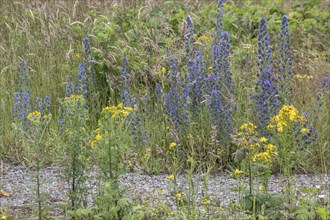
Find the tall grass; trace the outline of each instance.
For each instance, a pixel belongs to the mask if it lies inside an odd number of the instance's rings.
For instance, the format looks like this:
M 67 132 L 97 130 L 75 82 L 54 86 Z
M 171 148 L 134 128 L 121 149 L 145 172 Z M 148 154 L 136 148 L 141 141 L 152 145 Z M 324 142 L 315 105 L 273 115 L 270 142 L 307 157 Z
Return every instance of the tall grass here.
M 50 97 L 52 121 L 41 137 L 48 140 L 38 144 L 38 149 L 42 145 L 48 163 L 68 164 L 66 180 L 72 187 L 70 197 L 73 211 L 87 204 L 83 201 L 78 205 L 79 186 L 84 192 L 83 176 L 93 165 L 90 160 L 104 161 L 96 164 L 102 169 L 104 177 L 112 181 L 110 188 L 116 187 L 116 179 L 128 167 L 138 167 L 148 173 L 170 173 L 174 176 L 186 171 L 191 177 L 194 172 L 201 171 L 208 173 L 236 169 L 236 175 L 248 172 L 250 182 L 250 195 L 252 195 L 253 166 L 262 166 L 265 172 L 257 173 L 268 178 L 271 173 L 285 173 L 288 179 L 292 173 L 328 173 L 330 156 L 329 81 L 329 42 L 324 39 L 330 32 L 326 22 L 330 15 L 321 8 L 329 6 L 329 2 L 312 2 L 292 3 L 264 1 L 233 1 L 224 5 L 224 1 L 198 3 L 194 1 L 164 1 L 157 4 L 153 1 L 98 1 L 94 2 L 68 1 L 26 1 L 16 2 L 6 1 L 0 13 L 1 22 L 0 45 L 0 77 L 2 134 L 1 157 L 31 165 L 33 158 L 28 154 L 29 141 L 24 139 L 32 133 L 21 123 L 37 104 L 36 97 Z M 28 93 L 32 108 L 24 106 L 25 112 L 20 119 L 14 110 L 22 106 L 16 101 L 23 98 Z M 22 136 L 13 131 L 13 121 L 15 126 L 22 124 Z M 188 195 L 188 207 L 196 207 L 193 195 Z M 176 192 L 177 206 L 182 206 L 181 192 Z M 278 152 L 272 144 L 263 144 L 266 138 L 277 144 Z M 285 119 L 283 111 L 294 116 Z M 249 149 L 258 145 L 264 146 L 258 150 Z M 317 13 L 318 22 L 309 13 Z M 69 112 L 76 104 L 78 111 Z M 22 78 L 26 84 L 22 90 Z M 246 127 L 251 125 L 253 133 Z

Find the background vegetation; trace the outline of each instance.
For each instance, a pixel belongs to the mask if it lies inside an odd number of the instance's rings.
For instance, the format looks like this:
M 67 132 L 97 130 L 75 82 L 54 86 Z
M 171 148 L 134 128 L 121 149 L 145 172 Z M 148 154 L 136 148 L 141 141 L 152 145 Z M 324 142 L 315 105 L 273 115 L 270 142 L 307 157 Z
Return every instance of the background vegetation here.
M 272 161 L 260 174 L 267 177 L 272 173 L 283 174 L 288 180 L 293 173 L 329 173 L 330 152 L 329 83 L 326 79 L 330 74 L 330 35 L 329 12 L 330 4 L 329 0 L 273 1 L 225 1 L 223 18 L 219 18 L 219 4 L 215 1 L 76 1 L 3 1 L 0 10 L 0 43 L 1 139 L 0 154 L 2 160 L 21 163 L 36 168 L 55 163 L 62 164 L 66 175 L 65 179 L 71 187 L 70 200 L 73 211 L 84 206 L 83 199 L 87 191 L 82 181 L 83 172 L 92 169 L 93 161 L 99 161 L 98 165 L 102 171 L 102 180 L 109 183 L 104 190 L 117 189 L 116 180 L 120 173 L 138 169 L 149 174 L 169 173 L 175 176 L 181 172 L 232 172 L 238 175 L 242 169 L 247 176 L 251 176 L 252 156 L 263 152 L 246 150 L 244 139 L 267 137 L 277 148 L 278 156 L 272 155 Z M 278 114 L 283 105 L 292 105 L 305 120 L 299 129 L 308 128 L 310 143 L 303 146 L 289 140 L 297 137 L 290 131 L 282 135 L 278 132 L 263 135 L 260 118 L 255 115 L 254 99 L 260 68 L 257 64 L 261 56 L 258 45 L 261 18 L 266 18 L 271 51 L 273 74 L 278 81 L 282 78 L 280 41 L 281 19 L 284 14 L 288 19 L 290 38 L 290 52 L 293 58 L 291 67 L 290 92 L 281 95 L 284 100 L 274 114 L 267 116 L 268 120 Z M 231 129 L 226 140 L 223 129 L 215 125 L 212 111 L 203 103 L 210 101 L 206 96 L 201 99 L 196 98 L 198 110 L 185 110 L 185 106 L 177 107 L 182 113 L 188 112 L 191 118 L 189 126 L 180 121 L 175 124 L 176 117 L 166 108 L 172 89 L 186 88 L 189 83 L 194 86 L 199 79 L 196 75 L 195 81 L 189 81 L 186 76 L 190 73 L 189 50 L 201 52 L 204 64 L 202 76 L 210 76 L 214 70 L 213 38 L 216 34 L 219 21 L 223 22 L 222 29 L 228 33 L 230 44 L 227 61 L 220 61 L 228 65 L 235 92 L 228 94 L 224 90 L 216 100 L 226 99 L 226 106 L 231 109 L 230 114 Z M 243 124 L 250 122 L 258 126 L 257 134 L 244 130 Z M 189 31 L 191 18 L 194 32 Z M 108 195 L 118 200 L 118 195 Z M 183 91 L 180 98 L 185 101 Z M 235 106 L 229 105 L 231 98 Z M 193 53 L 190 59 L 197 59 Z M 244 156 L 237 158 L 242 151 Z M 181 79 L 183 84 L 177 85 Z

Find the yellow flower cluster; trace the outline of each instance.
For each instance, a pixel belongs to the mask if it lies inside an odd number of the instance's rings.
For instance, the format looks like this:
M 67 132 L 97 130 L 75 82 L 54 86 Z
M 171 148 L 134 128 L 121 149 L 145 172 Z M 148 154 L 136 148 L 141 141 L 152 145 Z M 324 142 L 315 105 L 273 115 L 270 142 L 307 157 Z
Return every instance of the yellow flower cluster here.
M 117 106 L 108 106 L 102 109 L 102 110 L 101 114 L 105 114 L 109 113 L 111 114 L 111 118 L 117 118 L 121 116 L 127 117 L 134 109 L 131 107 L 127 107 L 123 106 L 123 103 L 119 103 Z
M 244 134 L 244 133 L 250 135 L 254 134 L 255 133 L 255 129 L 257 128 L 253 123 L 249 122 L 247 123 L 243 123 L 240 128 L 240 132 L 241 131 L 239 134 L 240 136 Z
M 28 120 L 32 122 L 33 125 L 37 125 L 40 124 L 41 120 L 41 113 L 39 111 L 35 111 L 30 113 L 29 113 L 27 117 Z M 50 114 L 46 115 L 44 115 L 43 118 L 47 123 L 51 118 L 52 115 Z
M 41 114 L 39 111 L 36 111 L 29 113 L 27 117 L 29 120 L 33 118 L 39 118 Z
M 270 144 L 269 143 L 266 147 L 266 150 L 263 152 L 258 153 L 252 156 L 252 162 L 259 162 L 266 163 L 270 163 L 272 162 L 272 158 L 273 156 L 277 156 L 279 154 L 276 151 L 276 147 L 274 145 Z
M 208 205 L 210 202 L 211 201 L 207 198 L 203 198 L 202 203 L 204 205 Z
M 184 192 L 179 192 L 176 194 L 176 198 L 181 198 L 184 194 Z
M 233 177 L 237 177 L 241 176 L 244 172 L 244 171 L 237 168 L 231 173 L 230 172 L 230 176 Z
M 234 172 L 235 175 L 237 176 L 244 173 L 243 171 L 238 169 L 237 167 Z
M 158 75 L 162 75 L 167 73 L 167 69 L 164 67 L 163 67 L 158 71 L 155 73 Z
M 175 176 L 172 174 L 168 176 L 167 177 L 166 179 L 170 180 L 174 180 Z
M 280 110 L 278 115 L 274 116 L 270 121 L 271 122 L 267 127 L 268 130 L 270 130 L 274 128 L 280 133 L 282 133 L 285 129 L 285 128 L 289 127 L 291 121 L 292 122 L 300 122 L 305 123 L 307 120 L 304 116 L 300 115 L 299 114 L 298 110 L 293 106 L 289 105 L 284 105 L 281 110 Z
M 295 76 L 294 74 L 294 78 L 299 79 L 311 79 L 314 77 L 310 75 L 304 75 L 296 74 Z
M 82 102 L 84 101 L 84 97 L 81 95 L 74 95 L 74 94 L 68 97 L 65 97 L 64 99 L 64 103 L 73 103 Z
M 92 148 L 95 147 L 96 144 L 102 139 L 102 135 L 99 133 L 100 129 L 101 128 L 99 128 L 94 131 L 98 133 L 95 135 L 95 139 L 90 141 L 91 142 L 89 142 Z
M 169 145 L 169 149 L 172 150 L 177 146 L 175 142 L 173 142 Z
M 203 35 L 199 37 L 196 42 L 200 43 L 209 44 L 213 42 L 213 38 L 208 35 Z

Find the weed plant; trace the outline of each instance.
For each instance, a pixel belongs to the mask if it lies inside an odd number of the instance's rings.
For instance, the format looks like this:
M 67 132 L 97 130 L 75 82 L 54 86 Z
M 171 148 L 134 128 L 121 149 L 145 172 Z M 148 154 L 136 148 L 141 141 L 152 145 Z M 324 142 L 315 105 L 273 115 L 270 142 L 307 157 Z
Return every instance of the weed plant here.
M 294 208 L 294 175 L 299 173 L 328 174 L 330 154 L 329 147 L 329 69 L 327 49 L 330 45 L 325 39 L 329 34 L 327 2 L 315 1 L 290 2 L 278 1 L 240 1 L 226 2 L 219 0 L 197 4 L 192 1 L 165 1 L 156 5 L 151 1 L 135 1 L 130 7 L 118 1 L 108 2 L 99 1 L 85 5 L 80 2 L 63 4 L 33 2 L 32 8 L 25 2 L 7 2 L 4 6 L 7 10 L 0 10 L 1 23 L 0 44 L 1 65 L 0 88 L 4 91 L 1 97 L 2 141 L 0 156 L 36 167 L 37 179 L 38 215 L 42 218 L 42 204 L 40 189 L 40 169 L 46 162 L 60 164 L 69 192 L 68 216 L 77 219 L 131 219 L 162 218 L 211 219 L 215 216 L 223 218 L 226 214 L 214 211 L 216 205 L 208 193 L 208 177 L 213 173 L 228 171 L 239 180 L 240 211 L 246 211 L 254 218 L 290 217 L 295 218 L 326 219 L 329 215 L 329 207 L 321 203 L 306 211 L 310 201 L 301 200 L 301 206 Z M 136 169 L 150 173 L 168 173 L 168 182 L 173 185 L 173 197 L 176 209 L 165 213 L 155 208 L 154 214 L 124 198 L 118 184 L 118 177 L 129 169 Z M 283 175 L 287 182 L 285 197 L 268 193 L 269 179 L 272 174 Z M 204 172 L 204 196 L 198 201 L 193 175 Z M 87 185 L 89 172 L 100 171 L 96 177 L 100 180 L 96 198 Z M 182 174 L 187 175 L 188 190 L 179 189 L 176 180 Z M 88 207 L 87 198 L 92 196 L 94 203 Z

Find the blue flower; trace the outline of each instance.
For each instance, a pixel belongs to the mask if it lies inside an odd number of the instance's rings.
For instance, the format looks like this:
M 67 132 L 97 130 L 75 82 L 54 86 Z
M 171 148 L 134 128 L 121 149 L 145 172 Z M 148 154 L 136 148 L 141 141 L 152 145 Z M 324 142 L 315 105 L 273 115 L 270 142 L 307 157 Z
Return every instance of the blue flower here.
M 260 133 L 264 135 L 267 135 L 266 127 L 269 123 L 270 118 L 276 114 L 280 106 L 278 90 L 276 86 L 276 81 L 273 75 L 273 72 L 271 56 L 272 51 L 270 45 L 270 37 L 267 32 L 266 19 L 262 18 L 260 21 L 258 35 L 258 63 L 259 71 L 257 74 L 257 81 L 255 87 L 255 94 L 253 97 L 254 102 L 257 109 L 257 123 L 256 123 Z
M 282 101 L 286 103 L 290 103 L 291 101 L 291 97 L 292 89 L 290 83 L 291 83 L 292 75 L 292 67 L 293 57 L 292 52 L 290 46 L 291 41 L 290 38 L 288 19 L 286 16 L 283 16 L 281 20 L 280 39 L 280 53 L 279 66 L 280 64 L 279 70 L 281 78 L 280 84 L 281 96 Z
M 31 99 L 31 94 L 29 90 L 30 81 L 27 72 L 27 64 L 26 60 L 22 60 L 20 66 L 19 82 L 18 87 L 19 91 L 14 93 L 14 98 L 13 119 L 13 123 L 20 125 L 23 130 L 23 131 L 27 131 L 28 127 L 32 124 L 26 119 L 27 115 L 31 112 L 32 106 L 30 99 Z
M 79 94 L 83 95 L 84 98 L 87 99 L 88 93 L 88 85 L 86 71 L 86 67 L 81 62 L 78 67 L 78 71 L 76 87 L 76 93 Z

